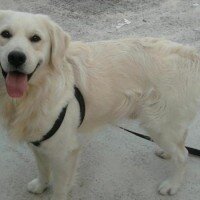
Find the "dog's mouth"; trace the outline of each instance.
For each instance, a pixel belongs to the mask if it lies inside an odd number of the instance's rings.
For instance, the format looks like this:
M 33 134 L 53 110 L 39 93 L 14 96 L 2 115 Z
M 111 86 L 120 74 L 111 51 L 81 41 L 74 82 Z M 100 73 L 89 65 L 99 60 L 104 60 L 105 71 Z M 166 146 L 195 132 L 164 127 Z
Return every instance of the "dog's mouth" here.
M 4 70 L 1 66 L 3 77 L 4 75 L 6 87 L 8 95 L 13 98 L 18 98 L 22 97 L 27 90 L 28 86 L 28 82 L 40 64 L 40 62 L 39 62 L 35 69 L 32 73 L 28 74 L 21 72 L 17 70 L 8 72 L 4 71 Z

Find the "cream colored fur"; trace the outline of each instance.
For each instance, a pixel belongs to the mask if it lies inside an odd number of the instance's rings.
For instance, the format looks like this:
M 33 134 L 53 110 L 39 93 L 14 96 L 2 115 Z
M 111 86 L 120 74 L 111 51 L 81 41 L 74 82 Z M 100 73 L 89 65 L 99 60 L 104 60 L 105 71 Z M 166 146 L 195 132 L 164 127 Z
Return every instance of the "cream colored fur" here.
M 7 40 L 0 37 L 0 61 L 2 69 L 9 70 L 6 61 L 7 53 L 16 48 L 24 49 L 29 60 L 27 71 L 32 72 L 35 68 L 35 60 L 42 59 L 42 65 L 38 68 L 29 82 L 29 87 L 25 95 L 19 99 L 11 99 L 6 92 L 3 75 L 0 79 L 0 107 L 2 123 L 7 129 L 11 137 L 28 143 L 40 139 L 51 127 L 63 107 L 68 104 L 67 113 L 62 125 L 56 134 L 50 139 L 46 141 L 39 148 L 29 144 L 35 155 L 37 161 L 39 172 L 38 178 L 28 184 L 29 192 L 40 193 L 49 185 L 50 171 L 52 173 L 54 192 L 51 200 L 66 200 L 74 176 L 81 144 L 77 140 L 77 133 L 86 135 L 104 124 L 123 118 L 136 118 L 140 120 L 142 125 L 154 140 L 165 151 L 158 154 L 165 158 L 171 158 L 175 165 L 173 174 L 164 181 L 159 187 L 159 193 L 164 194 L 175 194 L 181 183 L 185 173 L 187 154 L 184 144 L 188 126 L 194 117 L 200 104 L 200 55 L 192 48 L 166 40 L 154 38 L 133 38 L 89 43 L 73 42 L 63 30 L 46 16 L 8 11 L 0 11 L 0 33 L 5 29 L 12 29 L 13 37 Z M 82 126 L 78 128 L 80 114 L 79 105 L 74 95 L 74 84 L 78 87 L 83 94 L 86 106 L 86 114 Z M 37 44 L 33 44 L 28 40 L 27 35 L 36 33 L 42 34 L 42 40 Z

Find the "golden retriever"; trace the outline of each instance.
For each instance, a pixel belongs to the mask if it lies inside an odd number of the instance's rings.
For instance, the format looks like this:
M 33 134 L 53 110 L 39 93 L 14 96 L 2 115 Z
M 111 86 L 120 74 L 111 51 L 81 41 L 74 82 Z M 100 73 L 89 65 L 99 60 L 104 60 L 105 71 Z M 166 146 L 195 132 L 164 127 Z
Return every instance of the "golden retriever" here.
M 139 119 L 142 125 L 154 140 L 164 151 L 158 153 L 160 157 L 171 158 L 175 165 L 173 173 L 160 185 L 158 190 L 162 194 L 175 194 L 179 187 L 184 177 L 188 152 L 184 144 L 188 126 L 195 115 L 200 102 L 200 58 L 198 53 L 192 48 L 162 39 L 152 38 L 133 38 L 89 43 L 75 42 L 71 41 L 69 36 L 59 26 L 44 15 L 24 13 L 11 11 L 0 11 L 0 62 L 2 73 L 0 77 L 0 109 L 2 125 L 6 127 L 11 137 L 18 140 L 27 142 L 35 155 L 39 171 L 39 176 L 28 184 L 28 191 L 35 193 L 42 193 L 49 185 L 50 174 L 52 174 L 54 192 L 51 200 L 66 200 L 68 191 L 72 183 L 80 149 L 80 144 L 76 137 L 79 132 L 83 135 L 91 132 L 98 127 L 110 122 L 126 117 Z M 62 125 L 53 136 L 43 142 L 39 147 L 32 142 L 40 140 L 52 127 L 62 110 L 67 104 L 67 109 Z M 79 128 L 80 116 L 80 107 L 74 92 L 75 86 L 80 90 L 84 98 L 86 110 L 83 122 Z

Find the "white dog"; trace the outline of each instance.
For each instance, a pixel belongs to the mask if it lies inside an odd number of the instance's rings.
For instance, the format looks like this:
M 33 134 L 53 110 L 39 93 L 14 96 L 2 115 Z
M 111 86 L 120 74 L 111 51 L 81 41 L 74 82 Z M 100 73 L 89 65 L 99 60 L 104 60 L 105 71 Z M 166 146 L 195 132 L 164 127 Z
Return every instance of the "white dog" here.
M 35 193 L 42 193 L 49 185 L 50 172 L 52 172 L 54 191 L 52 200 L 65 200 L 74 176 L 77 163 L 77 159 L 80 149 L 80 145 L 77 140 L 77 133 L 85 134 L 104 124 L 123 117 L 138 118 L 154 140 L 165 151 L 158 154 L 165 158 L 171 157 L 175 165 L 174 173 L 159 186 L 159 193 L 164 194 L 175 194 L 179 187 L 185 174 L 187 151 L 184 144 L 187 132 L 187 127 L 195 115 L 200 102 L 200 57 L 194 49 L 161 39 L 149 38 L 137 38 L 91 43 L 72 42 L 67 34 L 56 24 L 50 20 L 47 16 L 9 11 L 0 11 L 0 63 L 2 71 L 0 78 L 0 111 L 3 124 L 13 138 L 27 142 L 35 154 L 39 171 L 39 176 L 28 184 L 28 191 Z

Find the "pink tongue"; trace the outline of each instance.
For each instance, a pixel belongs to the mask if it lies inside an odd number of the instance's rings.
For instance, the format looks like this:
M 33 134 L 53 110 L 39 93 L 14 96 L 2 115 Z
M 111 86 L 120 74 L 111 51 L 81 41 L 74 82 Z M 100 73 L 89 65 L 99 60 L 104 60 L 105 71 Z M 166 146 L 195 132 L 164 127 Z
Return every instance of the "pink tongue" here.
M 6 77 L 6 85 L 7 91 L 10 97 L 15 98 L 17 98 L 22 97 L 27 88 L 28 83 L 27 79 L 27 75 L 25 74 L 19 73 L 9 72 Z

